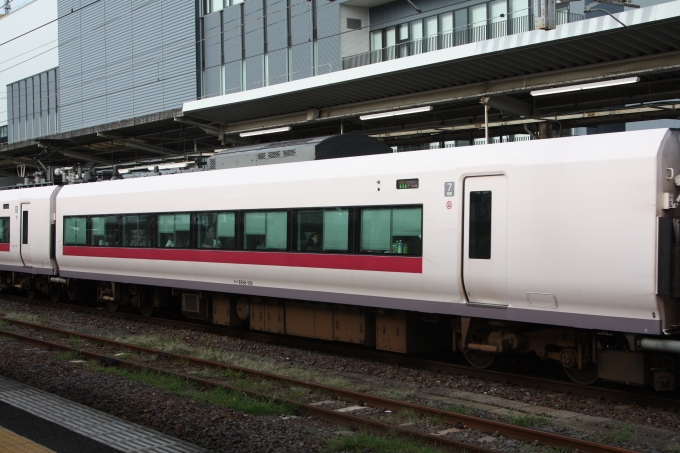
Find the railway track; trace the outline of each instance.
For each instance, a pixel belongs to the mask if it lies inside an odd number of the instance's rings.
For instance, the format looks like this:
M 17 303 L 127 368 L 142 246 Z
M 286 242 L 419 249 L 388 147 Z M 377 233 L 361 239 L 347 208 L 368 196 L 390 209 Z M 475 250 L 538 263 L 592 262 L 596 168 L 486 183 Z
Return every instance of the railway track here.
M 487 369 L 478 369 L 468 366 L 414 357 L 410 357 L 317 340 L 310 340 L 267 333 L 236 329 L 191 322 L 144 316 L 125 312 L 116 312 L 74 304 L 58 303 L 12 295 L 2 294 L 3 299 L 30 303 L 119 319 L 127 319 L 139 322 L 195 331 L 217 334 L 247 340 L 309 350 L 314 350 L 351 357 L 359 358 L 418 369 L 488 380 L 504 384 L 511 384 L 529 388 L 540 389 L 627 404 L 633 404 L 646 407 L 675 411 L 680 410 L 680 400 L 665 394 L 661 396 L 642 391 L 627 391 L 600 385 L 584 386 L 569 382 Z
M 567 448 L 574 451 L 597 453 L 627 453 L 632 451 L 621 448 L 500 422 L 425 406 L 301 380 L 231 365 L 178 354 L 173 354 L 150 348 L 37 324 L 9 319 L 4 319 L 7 323 L 28 331 L 21 334 L 0 329 L 1 335 L 44 348 L 69 352 L 109 366 L 120 366 L 136 370 L 156 372 L 185 379 L 203 388 L 221 388 L 231 391 L 240 391 L 252 397 L 290 405 L 314 417 L 342 425 L 360 427 L 373 432 L 394 434 L 440 447 L 471 452 L 488 453 L 493 450 L 443 437 L 448 432 L 456 429 L 444 430 L 438 433 L 429 433 L 348 413 L 354 408 L 359 413 L 364 406 L 391 411 L 412 411 L 425 417 L 434 417 L 453 427 L 466 428 L 545 446 Z M 250 378 L 277 382 L 288 387 L 301 387 L 317 393 L 321 401 L 311 404 L 265 394 L 231 385 L 223 380 L 198 378 L 186 370 L 191 367 L 246 375 Z M 119 356 L 122 351 L 148 356 L 162 357 L 165 363 L 173 362 L 179 366 L 152 366 L 142 361 L 116 358 L 116 350 Z M 339 410 L 332 410 L 321 407 L 328 399 L 329 394 L 340 400 L 359 405 Z M 49 340 L 28 335 L 33 332 L 40 332 L 58 338 Z M 80 347 L 69 346 L 76 340 Z M 101 347 L 108 348 L 109 355 L 104 352 Z M 185 372 L 177 372 L 179 367 Z

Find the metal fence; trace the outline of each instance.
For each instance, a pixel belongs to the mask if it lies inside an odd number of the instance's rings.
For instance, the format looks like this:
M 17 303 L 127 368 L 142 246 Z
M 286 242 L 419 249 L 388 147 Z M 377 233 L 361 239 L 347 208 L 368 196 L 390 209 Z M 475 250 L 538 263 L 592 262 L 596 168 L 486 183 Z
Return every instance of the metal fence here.
M 348 69 L 391 60 L 471 43 L 534 30 L 534 18 L 530 8 L 528 12 L 524 12 L 523 15 L 511 14 L 506 18 L 495 18 L 487 20 L 482 25 L 473 24 L 437 34 L 372 51 L 343 58 L 342 69 Z M 583 20 L 583 15 L 557 11 L 557 25 Z

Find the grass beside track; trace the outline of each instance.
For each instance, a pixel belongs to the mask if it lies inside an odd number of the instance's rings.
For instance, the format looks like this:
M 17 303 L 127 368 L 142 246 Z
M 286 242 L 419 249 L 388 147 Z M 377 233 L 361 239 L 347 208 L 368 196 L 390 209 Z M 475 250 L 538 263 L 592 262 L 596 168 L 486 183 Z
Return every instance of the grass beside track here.
M 19 321 L 31 323 L 36 324 L 44 324 L 45 320 L 41 317 L 30 313 L 20 312 L 11 312 L 5 314 L 5 318 Z
M 360 391 L 355 384 L 344 378 L 334 376 L 330 373 L 320 373 L 292 365 L 288 362 L 275 361 L 270 359 L 254 359 L 242 353 L 229 352 L 212 347 L 202 348 L 193 346 L 181 341 L 146 335 L 131 335 L 127 336 L 114 338 L 119 341 L 158 350 L 169 353 L 178 354 L 226 364 L 287 377 L 321 384 L 334 387 L 350 389 Z
M 379 436 L 366 433 L 362 433 L 352 436 L 345 436 L 329 440 L 327 444 L 327 453 L 344 452 L 361 453 L 369 451 L 372 453 L 441 453 L 442 449 L 420 445 L 416 443 L 390 436 Z M 460 450 L 461 453 L 467 450 Z
M 197 401 L 220 406 L 226 406 L 234 410 L 254 415 L 269 415 L 273 416 L 292 415 L 298 412 L 297 408 L 276 402 L 272 399 L 263 401 L 249 396 L 242 392 L 218 388 L 210 390 L 202 390 L 193 383 L 179 377 L 151 371 L 135 371 L 123 368 L 107 367 L 96 364 L 88 364 L 94 371 L 115 374 L 129 380 L 139 381 L 153 387 L 165 390 L 177 395 L 191 398 Z
M 526 428 L 536 428 L 548 425 L 552 424 L 549 418 L 543 417 L 531 414 L 517 414 L 517 415 L 512 412 L 510 412 L 506 417 L 509 423 L 518 426 Z

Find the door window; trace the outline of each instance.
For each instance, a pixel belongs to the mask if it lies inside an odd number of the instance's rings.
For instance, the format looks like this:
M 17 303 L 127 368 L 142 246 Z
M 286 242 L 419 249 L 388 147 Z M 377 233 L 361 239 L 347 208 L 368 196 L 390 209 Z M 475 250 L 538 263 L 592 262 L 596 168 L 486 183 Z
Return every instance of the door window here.
M 22 232 L 22 244 L 28 244 L 28 222 L 29 212 L 27 211 L 23 211 Z
M 474 259 L 491 259 L 491 231 L 492 191 L 475 191 L 470 193 L 469 250 L 469 258 Z

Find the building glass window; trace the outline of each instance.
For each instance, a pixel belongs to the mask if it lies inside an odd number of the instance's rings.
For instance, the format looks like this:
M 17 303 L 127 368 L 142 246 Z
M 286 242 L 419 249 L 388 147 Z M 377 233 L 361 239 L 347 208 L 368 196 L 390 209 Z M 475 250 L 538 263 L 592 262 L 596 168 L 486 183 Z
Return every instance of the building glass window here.
M 212 0 L 212 7 L 211 12 L 216 12 L 221 10 L 224 9 L 224 0 Z
M 491 259 L 491 237 L 492 191 L 475 191 L 470 193 L 469 245 L 469 258 L 474 259 Z
M 0 243 L 10 243 L 10 217 L 0 217 Z
M 244 215 L 244 225 L 243 248 L 246 250 L 275 250 L 279 251 L 287 249 L 288 241 L 288 213 L 285 211 L 263 211 L 259 212 L 246 212 Z
M 489 3 L 489 11 L 491 27 L 491 37 L 494 38 L 507 35 L 506 21 L 507 11 L 507 0 L 497 0 Z
M 423 29 L 421 20 L 417 20 L 410 23 L 410 35 L 412 44 L 411 53 L 413 55 L 422 53 L 422 45 Z
M 510 0 L 510 13 L 509 17 L 510 23 L 509 22 L 510 32 L 515 33 L 529 31 L 531 28 L 530 22 L 531 18 L 529 15 L 530 9 L 528 0 Z
M 468 12 L 467 8 L 463 9 L 457 10 L 454 13 L 454 19 L 455 35 L 454 37 L 455 45 L 459 45 L 464 44 L 468 42 Z
M 64 218 L 64 245 L 86 245 L 86 230 L 87 218 L 83 216 L 84 217 L 68 217 Z
M 236 248 L 236 213 L 232 212 L 212 212 L 208 213 L 200 213 L 195 216 L 195 224 L 196 244 L 198 248 L 215 249 L 230 249 L 232 250 Z
M 450 12 L 439 15 L 439 28 L 441 35 L 441 48 L 447 48 L 453 46 L 453 33 L 452 35 L 453 27 L 453 12 Z
M 409 29 L 408 24 L 400 24 L 398 27 L 398 41 L 401 42 L 407 41 L 409 38 Z
M 312 210 L 299 211 L 297 214 L 297 250 L 304 252 L 349 252 L 350 239 L 349 241 L 350 234 L 349 209 L 338 209 Z
M 438 16 L 432 16 L 424 19 L 424 28 L 426 39 L 424 44 L 425 44 L 423 51 L 433 51 L 438 49 Z
M 383 47 L 383 33 L 382 29 L 377 31 L 371 32 L 370 37 L 371 55 L 371 63 L 374 63 L 383 61 L 382 55 L 383 55 L 382 49 Z
M 190 214 L 158 214 L 157 242 L 156 243 L 158 247 L 173 248 L 188 248 L 191 246 L 190 239 Z
M 152 247 L 153 231 L 153 215 L 143 214 L 141 215 L 124 215 L 122 218 L 123 242 L 123 246 L 128 247 Z
M 360 245 L 362 253 L 387 253 L 420 256 L 422 252 L 422 207 L 397 207 L 393 208 L 366 208 L 361 210 L 361 236 Z
M 118 232 L 118 220 L 117 216 L 95 216 L 90 217 L 89 238 L 89 245 L 96 246 L 115 246 L 119 245 Z
M 486 23 L 487 19 L 486 4 L 484 3 L 477 5 L 469 7 L 470 13 L 470 25 L 471 41 L 474 42 L 481 41 L 487 39 Z

